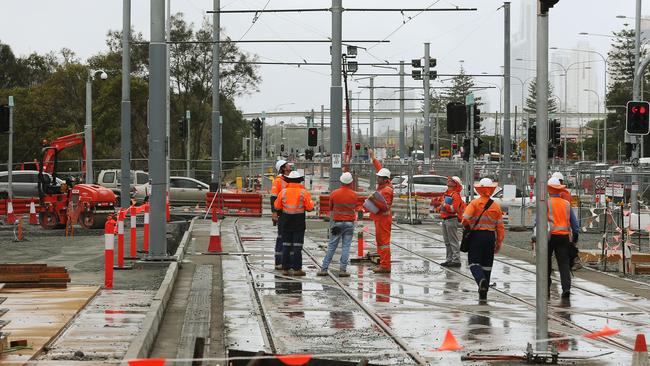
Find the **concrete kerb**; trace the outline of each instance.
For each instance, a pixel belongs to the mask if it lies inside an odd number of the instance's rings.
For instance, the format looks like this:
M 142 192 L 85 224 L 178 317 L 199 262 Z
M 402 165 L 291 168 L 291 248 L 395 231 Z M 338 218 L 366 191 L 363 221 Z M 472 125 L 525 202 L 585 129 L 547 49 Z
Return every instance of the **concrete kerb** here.
M 183 237 L 175 254 L 176 258 L 176 262 L 171 262 L 159 289 L 153 298 L 150 309 L 145 318 L 138 336 L 132 341 L 123 359 L 121 366 L 128 366 L 128 360 L 147 357 L 150 353 L 154 343 L 163 318 L 166 307 L 170 299 L 178 272 L 179 264 L 182 259 L 194 225 L 196 218 L 193 218 Z

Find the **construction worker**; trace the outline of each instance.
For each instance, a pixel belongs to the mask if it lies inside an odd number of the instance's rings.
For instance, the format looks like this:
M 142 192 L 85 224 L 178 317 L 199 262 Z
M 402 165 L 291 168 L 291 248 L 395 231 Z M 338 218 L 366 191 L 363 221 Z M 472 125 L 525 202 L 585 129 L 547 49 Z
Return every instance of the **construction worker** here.
M 282 240 L 283 244 L 282 257 L 282 269 L 284 275 L 289 275 L 289 269 L 293 270 L 293 276 L 305 276 L 305 272 L 302 269 L 302 247 L 304 242 L 306 211 L 311 211 L 315 208 L 309 192 L 300 184 L 304 179 L 303 174 L 297 171 L 292 171 L 284 178 L 288 184 L 279 194 L 274 203 L 275 209 L 283 212 L 280 218 L 282 229 Z
M 478 286 L 479 300 L 486 300 L 489 286 L 494 256 L 501 248 L 504 238 L 503 214 L 499 205 L 490 198 L 498 186 L 490 178 L 484 178 L 473 186 L 480 196 L 470 202 L 464 211 L 462 225 L 471 230 L 468 254 L 468 260 L 469 268 Z
M 446 261 L 440 264 L 446 267 L 461 267 L 460 256 L 460 245 L 458 235 L 458 231 L 459 223 L 462 219 L 463 212 L 466 206 L 460 194 L 462 190 L 463 186 L 462 182 L 459 177 L 455 176 L 447 178 L 447 190 L 444 195 L 444 200 L 440 208 L 440 216 L 442 220 L 442 228 L 443 238 L 446 248 Z
M 579 251 L 577 245 L 579 235 L 577 231 L 572 237 L 572 244 L 570 247 L 570 258 L 571 270 L 578 270 L 583 267 L 582 262 L 579 256 Z M 551 177 L 559 180 L 560 184 L 566 186 L 560 193 L 560 197 L 566 200 L 571 204 L 572 202 L 572 196 L 565 184 L 563 174 L 560 172 L 554 172 Z
M 390 243 L 392 220 L 392 215 L 391 208 L 393 200 L 393 188 L 391 183 L 390 172 L 388 169 L 382 167 L 382 165 L 376 158 L 373 150 L 368 148 L 368 153 L 375 168 L 377 180 L 377 191 L 383 198 L 383 202 L 375 202 L 378 206 L 378 213 L 371 212 L 370 217 L 373 221 L 375 225 L 375 229 L 377 249 L 380 259 L 379 266 L 372 270 L 376 273 L 391 273 L 391 262 Z
M 565 186 L 565 188 L 561 190 L 560 197 L 564 199 L 570 203 L 572 202 L 572 197 L 564 182 L 564 177 L 562 173 L 560 172 L 554 172 L 551 177 L 552 178 L 556 178 L 559 180 L 560 184 Z
M 337 248 L 340 240 L 342 240 L 342 245 L 339 272 L 339 277 L 348 277 L 349 275 L 346 270 L 349 258 L 349 252 L 354 232 L 354 227 L 358 205 L 357 193 L 352 189 L 353 177 L 350 172 L 345 172 L 340 176 L 341 187 L 333 191 L 330 195 L 330 228 L 331 234 L 326 255 L 322 263 L 322 269 L 316 274 L 319 276 L 326 276 L 330 263 Z
M 275 269 L 282 269 L 282 251 L 283 247 L 282 242 L 282 229 L 279 218 L 282 212 L 275 209 L 275 201 L 279 193 L 287 186 L 287 182 L 285 181 L 284 176 L 289 174 L 291 170 L 290 164 L 284 160 L 277 160 L 275 167 L 278 174 L 273 181 L 272 186 L 270 199 L 272 215 L 272 219 L 274 226 L 277 226 L 277 234 L 275 246 Z
M 562 291 L 561 298 L 570 298 L 571 278 L 571 243 L 576 244 L 577 242 L 579 227 L 576 217 L 571 208 L 570 203 L 560 196 L 566 187 L 560 183 L 559 178 L 550 178 L 547 183 L 549 195 L 548 206 L 548 222 L 549 238 L 548 247 L 549 251 L 548 260 L 548 281 L 549 293 L 550 295 L 552 256 L 554 253 L 560 274 Z

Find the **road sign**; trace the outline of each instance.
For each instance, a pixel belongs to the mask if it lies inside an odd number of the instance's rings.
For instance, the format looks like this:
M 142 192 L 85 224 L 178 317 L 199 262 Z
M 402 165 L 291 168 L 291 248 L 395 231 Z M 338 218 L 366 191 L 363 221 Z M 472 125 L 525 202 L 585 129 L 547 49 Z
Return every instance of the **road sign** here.
M 607 182 L 605 177 L 601 177 L 594 179 L 594 185 L 595 193 L 598 194 L 605 194 L 605 190 L 607 186 Z
M 466 97 L 465 100 L 465 104 L 468 105 L 474 104 L 474 97 L 473 93 L 470 92 Z
M 332 154 L 331 156 L 331 160 L 332 168 L 342 168 L 342 154 Z
M 623 197 L 624 195 L 624 184 L 622 183 L 607 183 L 606 195 L 613 197 Z

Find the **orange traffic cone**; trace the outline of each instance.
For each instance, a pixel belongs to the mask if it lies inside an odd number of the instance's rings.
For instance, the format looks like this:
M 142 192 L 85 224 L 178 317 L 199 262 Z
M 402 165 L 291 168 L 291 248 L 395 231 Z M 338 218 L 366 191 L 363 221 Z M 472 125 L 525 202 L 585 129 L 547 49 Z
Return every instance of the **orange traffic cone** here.
M 648 357 L 646 340 L 644 334 L 637 334 L 632 360 L 632 366 L 649 366 L 650 362 Z
M 22 220 L 19 218 L 17 222 L 18 223 L 17 228 L 16 240 L 19 241 L 23 241 L 24 237 L 22 224 Z
M 166 362 L 166 359 L 162 358 L 157 358 L 159 359 L 139 359 L 129 360 L 128 363 L 129 366 L 164 366 Z
M 222 249 L 220 233 L 220 227 L 218 221 L 218 216 L 215 209 L 213 210 L 211 226 L 210 231 L 210 238 L 209 243 L 208 252 L 212 253 L 217 252 L 222 252 Z
M 34 201 L 31 201 L 30 204 L 29 223 L 31 225 L 38 225 L 38 217 L 36 213 L 36 211 Z
M 439 351 L 452 351 L 461 350 L 463 347 L 459 345 L 459 344 L 452 333 L 451 330 L 448 329 L 445 335 L 445 337 L 442 344 L 440 348 L 436 349 Z
M 16 220 L 15 218 L 12 201 L 7 201 L 7 218 L 6 223 L 10 225 L 14 224 Z

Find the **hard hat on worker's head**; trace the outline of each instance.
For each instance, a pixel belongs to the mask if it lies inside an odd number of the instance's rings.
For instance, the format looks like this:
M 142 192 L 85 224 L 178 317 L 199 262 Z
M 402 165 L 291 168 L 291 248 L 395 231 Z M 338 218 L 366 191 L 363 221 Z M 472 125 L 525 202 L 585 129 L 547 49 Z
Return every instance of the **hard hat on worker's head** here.
M 380 177 L 390 178 L 391 173 L 390 172 L 388 169 L 384 168 L 382 168 L 375 174 Z
M 463 184 L 461 180 L 458 176 L 452 176 L 447 178 L 449 179 L 447 180 L 455 182 L 457 185 L 462 186 Z
M 489 197 L 493 194 L 496 189 L 498 185 L 488 178 L 484 178 L 479 181 L 479 182 L 474 184 L 475 189 L 478 194 L 484 197 Z
M 287 164 L 287 161 L 285 160 L 278 160 L 275 165 L 276 171 L 280 172 L 281 168 L 286 164 Z
M 547 182 L 547 186 L 549 190 L 549 194 L 550 193 L 554 194 L 561 190 L 565 188 L 565 186 L 561 183 L 559 179 L 555 177 L 551 177 Z
M 340 178 L 340 182 L 343 184 L 351 184 L 353 181 L 353 177 L 351 173 L 349 172 L 345 172 L 341 174 Z
M 476 185 L 475 183 L 475 187 L 479 188 L 482 187 L 495 187 L 498 185 L 489 178 L 482 178 Z
M 288 178 L 289 179 L 298 179 L 303 178 L 303 174 L 299 171 L 292 171 L 287 175 L 284 176 Z
M 563 181 L 564 179 L 564 177 L 562 173 L 560 172 L 554 172 L 551 177 L 553 178 L 557 178 L 559 181 Z

